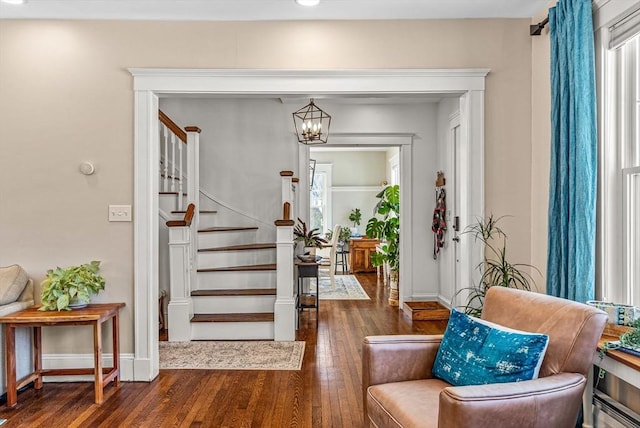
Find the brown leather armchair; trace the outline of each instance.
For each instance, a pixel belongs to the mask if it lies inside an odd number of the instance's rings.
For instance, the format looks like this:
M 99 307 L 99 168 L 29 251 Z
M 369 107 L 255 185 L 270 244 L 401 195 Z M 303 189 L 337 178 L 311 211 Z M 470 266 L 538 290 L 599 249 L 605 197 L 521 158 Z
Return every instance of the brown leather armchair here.
M 541 294 L 493 286 L 487 293 L 482 313 L 483 319 L 514 329 L 549 335 L 549 344 L 540 371 L 538 379 L 520 382 L 456 387 L 432 376 L 432 368 L 442 335 L 406 335 L 365 337 L 363 345 L 363 390 L 365 426 L 386 427 L 454 427 L 493 428 L 497 427 L 538 428 L 565 428 L 575 426 L 588 371 L 592 369 L 592 359 L 607 319 L 606 313 L 586 305 Z

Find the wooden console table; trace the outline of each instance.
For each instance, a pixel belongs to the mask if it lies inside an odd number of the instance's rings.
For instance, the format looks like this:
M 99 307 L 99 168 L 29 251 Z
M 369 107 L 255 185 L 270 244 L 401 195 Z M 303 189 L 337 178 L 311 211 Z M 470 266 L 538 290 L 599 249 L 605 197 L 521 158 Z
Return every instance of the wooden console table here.
M 14 407 L 17 403 L 17 390 L 33 381 L 35 389 L 41 389 L 43 385 L 42 376 L 81 375 L 91 374 L 95 376 L 95 404 L 101 404 L 104 399 L 104 386 L 113 380 L 115 387 L 119 386 L 119 328 L 118 313 L 125 303 L 110 303 L 108 304 L 91 304 L 84 308 L 67 311 L 40 311 L 35 307 L 24 310 L 0 317 L 0 323 L 4 324 L 6 355 L 7 393 L 7 407 Z M 67 326 L 70 325 L 93 325 L 94 349 L 94 368 L 42 369 L 42 340 L 41 327 L 46 326 Z M 16 380 L 15 329 L 21 327 L 33 327 L 34 357 L 34 371 L 20 380 Z M 113 368 L 102 368 L 102 324 L 109 319 L 112 321 Z
M 376 268 L 371 264 L 371 254 L 376 252 L 376 246 L 381 242 L 377 239 L 361 238 L 350 239 L 350 259 L 349 261 L 351 273 L 366 272 L 375 272 Z

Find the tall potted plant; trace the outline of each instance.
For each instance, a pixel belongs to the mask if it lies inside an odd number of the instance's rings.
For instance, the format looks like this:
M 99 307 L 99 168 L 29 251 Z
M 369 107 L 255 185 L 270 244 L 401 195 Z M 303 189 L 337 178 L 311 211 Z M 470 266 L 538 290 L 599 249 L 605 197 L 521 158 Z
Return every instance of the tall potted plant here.
M 389 304 L 393 306 L 398 306 L 398 292 L 399 270 L 400 261 L 399 258 L 399 230 L 400 224 L 399 215 L 400 211 L 399 188 L 399 185 L 388 186 L 375 196 L 379 199 L 374 210 L 374 216 L 367 221 L 366 232 L 367 236 L 381 240 L 381 251 L 371 255 L 371 261 L 374 266 L 381 266 L 386 263 L 389 267 L 390 285 Z
M 469 234 L 476 240 L 481 241 L 485 249 L 485 257 L 475 268 L 480 272 L 479 284 L 459 290 L 456 294 L 467 293 L 466 301 L 462 308 L 465 313 L 477 317 L 481 315 L 482 308 L 487 290 L 494 286 L 500 286 L 530 291 L 534 281 L 532 275 L 525 269 L 531 269 L 541 273 L 535 266 L 519 263 L 512 263 L 507 260 L 507 251 L 506 246 L 507 236 L 497 224 L 503 217 L 495 218 L 491 215 L 486 219 L 478 219 L 476 223 L 468 226 L 463 233 Z

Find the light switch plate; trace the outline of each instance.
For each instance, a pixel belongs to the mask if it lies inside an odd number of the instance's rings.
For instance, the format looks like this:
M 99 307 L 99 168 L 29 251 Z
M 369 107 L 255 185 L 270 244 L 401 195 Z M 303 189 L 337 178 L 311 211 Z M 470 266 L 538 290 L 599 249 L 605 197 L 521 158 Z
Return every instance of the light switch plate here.
M 108 217 L 110 222 L 128 222 L 132 221 L 131 205 L 109 205 L 109 212 Z

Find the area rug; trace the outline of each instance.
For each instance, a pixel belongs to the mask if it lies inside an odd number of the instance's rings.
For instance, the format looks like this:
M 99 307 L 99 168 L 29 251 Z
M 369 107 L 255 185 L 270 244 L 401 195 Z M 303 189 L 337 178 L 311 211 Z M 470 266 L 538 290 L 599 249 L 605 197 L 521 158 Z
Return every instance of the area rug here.
M 370 299 L 355 276 L 351 275 L 335 275 L 335 288 L 332 288 L 329 276 L 323 272 L 321 272 L 320 279 L 320 300 L 368 300 Z M 312 283 L 312 289 L 316 289 Z
M 257 341 L 194 341 L 192 342 L 160 342 L 160 369 L 204 369 L 227 370 L 301 370 L 305 346 L 305 341 L 285 342 Z

